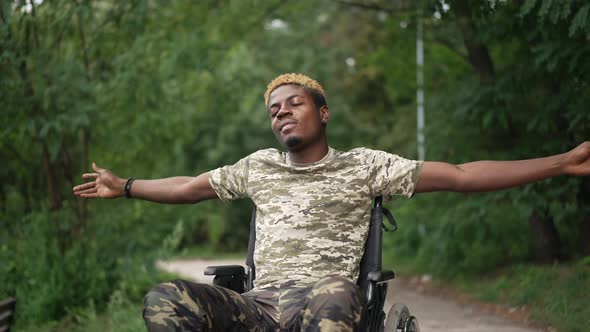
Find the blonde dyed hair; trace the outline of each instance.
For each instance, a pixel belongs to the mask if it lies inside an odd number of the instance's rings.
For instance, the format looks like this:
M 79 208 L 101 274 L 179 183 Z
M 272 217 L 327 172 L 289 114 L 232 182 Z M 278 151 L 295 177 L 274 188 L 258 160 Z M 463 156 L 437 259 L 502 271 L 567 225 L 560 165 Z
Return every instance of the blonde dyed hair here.
M 264 95 L 265 105 L 268 105 L 269 98 L 271 93 L 277 88 L 283 85 L 287 85 L 292 84 L 298 85 L 308 89 L 315 90 L 325 98 L 325 92 L 322 86 L 318 82 L 307 76 L 302 74 L 296 73 L 287 73 L 278 76 L 274 79 L 268 84 L 267 89 Z

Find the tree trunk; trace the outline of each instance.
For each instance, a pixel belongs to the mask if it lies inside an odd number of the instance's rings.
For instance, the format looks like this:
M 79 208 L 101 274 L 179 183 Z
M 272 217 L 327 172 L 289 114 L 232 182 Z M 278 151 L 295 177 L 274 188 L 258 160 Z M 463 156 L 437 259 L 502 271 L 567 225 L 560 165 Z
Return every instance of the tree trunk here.
M 548 263 L 563 259 L 562 258 L 562 245 L 552 217 L 547 210 L 543 211 L 538 210 L 534 210 L 529 218 L 528 222 L 532 240 L 534 260 L 539 262 Z
M 73 186 L 76 181 L 76 176 L 81 169 L 84 173 L 84 169 L 88 164 L 88 159 L 90 134 L 88 129 L 84 129 L 82 135 L 82 146 L 81 167 L 73 161 L 68 150 L 64 148 L 64 165 L 65 175 Z M 75 199 L 74 211 L 76 216 L 76 221 L 72 231 L 72 235 L 79 236 L 84 233 L 86 229 L 87 209 L 86 199 Z
M 50 211 L 56 211 L 62 208 L 62 199 L 57 174 L 55 170 L 55 165 L 52 165 L 49 154 L 48 148 L 45 142 L 39 140 L 39 143 L 41 150 L 44 172 L 47 183 L 50 202 Z M 28 99 L 32 100 L 35 94 L 32 83 L 29 77 L 27 62 L 23 59 L 19 65 L 19 73 L 24 84 L 24 88 L 23 95 Z M 66 249 L 66 239 L 59 220 L 55 220 L 56 237 L 60 253 L 63 255 Z M 31 114 L 34 116 L 39 116 L 42 112 L 40 105 L 36 102 L 33 102 L 31 106 Z
M 493 81 L 495 74 L 494 65 L 486 45 L 477 40 L 477 28 L 473 22 L 470 8 L 468 1 L 457 1 L 456 4 L 457 8 L 458 20 L 457 20 L 459 29 L 463 38 L 464 44 L 467 50 L 469 61 L 474 69 L 479 75 L 481 82 L 489 82 Z
M 80 37 L 80 42 L 82 50 L 82 57 L 84 65 L 85 78 L 88 83 L 91 83 L 90 68 L 90 62 L 86 40 L 82 15 L 80 9 L 78 12 L 78 30 Z M 86 220 L 87 210 L 86 199 L 78 200 L 78 212 L 77 214 L 78 218 L 75 230 L 78 235 L 84 232 L 86 225 Z M 82 131 L 82 169 L 88 167 L 89 144 L 90 138 L 90 129 L 85 127 Z
M 62 199 L 58 182 L 57 174 L 56 174 L 54 166 L 51 163 L 47 147 L 45 143 L 41 143 L 42 149 L 42 153 L 43 165 L 48 187 L 48 191 L 50 198 L 50 211 L 56 211 L 62 209 Z M 56 235 L 59 250 L 62 255 L 64 255 L 66 248 L 66 240 L 63 229 L 61 228 L 60 221 L 56 219 L 55 221 Z
M 579 219 L 578 228 L 578 245 L 579 253 L 583 256 L 590 255 L 590 179 L 586 177 L 581 179 L 580 184 L 579 190 L 577 196 L 577 207 Z

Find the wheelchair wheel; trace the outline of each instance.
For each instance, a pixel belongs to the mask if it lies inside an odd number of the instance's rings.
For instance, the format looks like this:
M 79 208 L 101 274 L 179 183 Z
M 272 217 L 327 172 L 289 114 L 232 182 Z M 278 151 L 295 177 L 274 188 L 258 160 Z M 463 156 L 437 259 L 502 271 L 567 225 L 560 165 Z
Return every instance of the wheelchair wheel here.
M 406 323 L 410 317 L 410 313 L 408 308 L 406 305 L 399 303 L 395 303 L 391 308 L 388 313 L 385 326 L 384 332 L 392 332 L 405 331 Z
M 403 332 L 418 332 L 420 331 L 416 317 L 412 316 L 410 316 L 406 321 L 406 322 L 404 325 L 404 327 Z

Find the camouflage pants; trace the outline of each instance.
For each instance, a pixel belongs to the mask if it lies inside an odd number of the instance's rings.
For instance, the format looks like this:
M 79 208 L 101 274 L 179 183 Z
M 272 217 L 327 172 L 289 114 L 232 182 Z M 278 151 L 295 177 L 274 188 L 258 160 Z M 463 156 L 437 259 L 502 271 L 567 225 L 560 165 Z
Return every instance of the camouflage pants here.
M 359 288 L 348 279 L 337 276 L 329 276 L 321 279 L 316 284 L 297 285 L 293 282 L 288 281 L 277 287 L 258 289 L 242 294 L 221 287 L 194 283 L 181 280 L 177 280 L 161 284 L 152 289 L 145 298 L 143 314 L 148 330 L 157 332 L 170 331 L 360 331 L 360 325 L 363 299 Z

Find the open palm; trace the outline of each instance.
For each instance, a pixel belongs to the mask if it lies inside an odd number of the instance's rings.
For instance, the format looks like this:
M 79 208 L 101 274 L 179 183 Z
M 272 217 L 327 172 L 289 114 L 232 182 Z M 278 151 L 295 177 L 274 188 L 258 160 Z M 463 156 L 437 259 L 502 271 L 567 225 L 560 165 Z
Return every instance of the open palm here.
M 118 177 L 108 170 L 99 167 L 94 163 L 91 164 L 95 173 L 86 173 L 81 176 L 85 179 L 92 179 L 92 181 L 73 187 L 74 195 L 85 198 L 116 198 L 124 195 L 124 188 L 125 180 Z

